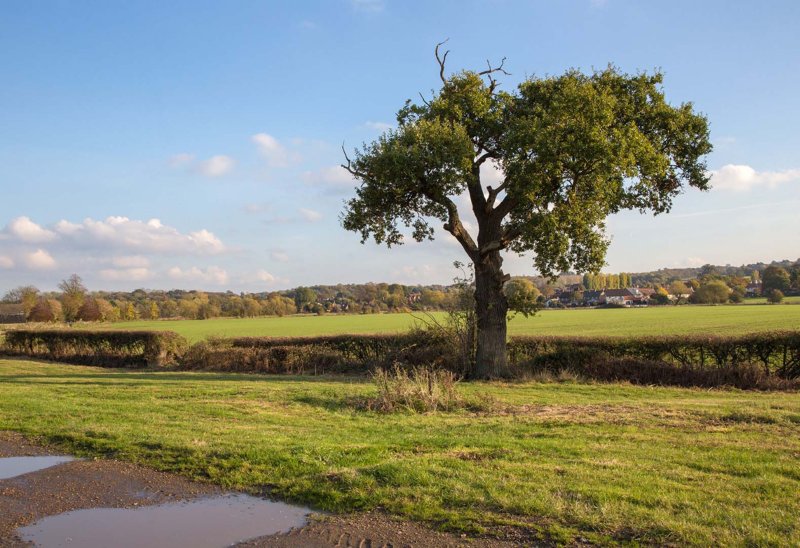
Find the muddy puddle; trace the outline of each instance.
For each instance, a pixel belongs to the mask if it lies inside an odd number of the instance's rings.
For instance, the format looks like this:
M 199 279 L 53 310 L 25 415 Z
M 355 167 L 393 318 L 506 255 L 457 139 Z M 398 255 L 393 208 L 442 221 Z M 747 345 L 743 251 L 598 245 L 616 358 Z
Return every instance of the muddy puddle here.
M 73 457 L 63 456 L 25 456 L 23 457 L 14 457 L 0 458 L 0 480 L 12 478 L 21 475 L 51 467 L 57 465 L 75 460 Z
M 309 509 L 238 494 L 199 499 L 186 502 L 128 509 L 102 508 L 79 510 L 45 518 L 17 531 L 21 538 L 43 548 L 58 547 L 104 548 L 108 547 L 123 548 L 174 547 L 219 548 L 257 537 L 285 532 L 306 525 Z

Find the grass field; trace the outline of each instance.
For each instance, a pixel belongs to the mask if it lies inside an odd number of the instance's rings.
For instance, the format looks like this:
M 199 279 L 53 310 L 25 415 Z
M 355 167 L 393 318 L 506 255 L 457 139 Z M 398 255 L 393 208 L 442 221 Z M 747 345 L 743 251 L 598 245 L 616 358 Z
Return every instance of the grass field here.
M 781 329 L 800 329 L 800 305 L 765 305 L 761 306 L 727 305 L 723 306 L 689 306 L 622 309 L 587 309 L 545 310 L 532 317 L 517 316 L 509 324 L 509 335 L 547 334 L 552 335 L 609 335 L 613 336 L 696 333 L 732 334 Z M 195 341 L 214 335 L 223 336 L 306 336 L 351 333 L 384 333 L 402 331 L 419 322 L 425 314 L 345 315 L 272 317 L 246 319 L 174 320 L 140 321 L 103 324 L 103 328 L 120 329 L 148 329 L 173 330 Z M 95 329 L 99 324 L 86 324 Z
M 393 514 L 465 532 L 510 524 L 565 543 L 580 536 L 602 544 L 621 541 L 707 545 L 786 545 L 800 537 L 800 398 L 797 394 L 635 387 L 627 385 L 473 383 L 459 387 L 466 394 L 487 393 L 511 408 L 502 413 L 478 415 L 464 411 L 425 415 L 403 414 L 382 415 L 351 408 L 348 398 L 375 390 L 367 381 L 347 378 L 305 378 L 187 373 L 120 371 L 3 359 L 0 363 L 0 428 L 46 439 L 83 456 L 108 455 L 230 487 L 304 503 L 321 510 L 344 511 L 382 507 Z

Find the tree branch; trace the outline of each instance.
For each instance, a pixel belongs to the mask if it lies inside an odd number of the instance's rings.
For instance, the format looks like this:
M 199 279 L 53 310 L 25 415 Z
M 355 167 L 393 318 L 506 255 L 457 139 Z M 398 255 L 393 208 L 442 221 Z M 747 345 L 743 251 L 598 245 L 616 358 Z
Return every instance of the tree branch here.
M 449 50 L 445 51 L 444 55 L 440 58 L 439 52 L 439 48 L 446 43 L 450 39 L 448 38 L 442 42 L 438 43 L 435 48 L 435 56 L 440 67 L 440 78 L 444 85 L 446 83 L 446 79 L 444 74 L 447 55 L 449 54 Z
M 472 237 L 466 230 L 461 221 L 456 204 L 449 197 L 442 197 L 438 200 L 430 196 L 429 198 L 444 206 L 448 211 L 448 222 L 443 225 L 443 228 L 456 238 L 462 246 L 467 254 L 473 262 L 477 261 L 479 257 L 478 247 Z

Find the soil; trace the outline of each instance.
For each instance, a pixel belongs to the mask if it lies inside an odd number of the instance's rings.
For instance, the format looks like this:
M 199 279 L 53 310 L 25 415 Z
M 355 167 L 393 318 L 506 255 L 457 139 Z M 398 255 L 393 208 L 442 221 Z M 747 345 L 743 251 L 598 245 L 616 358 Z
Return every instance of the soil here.
M 156 471 L 132 464 L 114 460 L 97 459 L 74 461 L 0 481 L 0 548 L 30 546 L 15 535 L 15 530 L 45 517 L 75 510 L 93 508 L 129 508 L 188 500 L 198 497 L 222 494 L 222 490 L 214 486 L 190 481 L 180 476 Z M 459 546 L 492 547 L 515 546 L 520 543 L 490 539 L 473 539 L 435 531 L 419 524 L 397 520 L 378 512 L 350 515 L 312 515 L 307 526 L 282 534 L 255 539 L 239 545 L 243 547 L 293 547 L 298 546 L 314 548 L 341 547 L 375 548 L 380 547 L 451 547 Z M 0 457 L 38 456 L 62 454 L 48 447 L 31 443 L 18 434 L 0 431 Z

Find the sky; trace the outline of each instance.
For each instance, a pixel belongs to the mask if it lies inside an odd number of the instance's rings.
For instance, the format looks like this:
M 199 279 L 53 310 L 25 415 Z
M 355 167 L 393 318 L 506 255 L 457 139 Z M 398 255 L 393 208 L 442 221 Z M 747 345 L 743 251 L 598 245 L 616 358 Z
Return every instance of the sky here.
M 613 64 L 625 72 L 663 70 L 666 99 L 673 104 L 689 101 L 709 119 L 714 152 L 707 158 L 714 188 L 707 193 L 691 189 L 676 199 L 670 215 L 617 214 L 609 219 L 610 247 L 605 271 L 643 271 L 666 267 L 748 263 L 800 257 L 800 31 L 800 1 L 692 1 L 648 2 L 614 0 L 512 1 L 327 0 L 318 2 L 214 1 L 7 1 L 0 15 L 0 292 L 27 283 L 48 291 L 72 272 L 80 275 L 90 289 L 184 289 L 270 291 L 303 285 L 370 282 L 449 283 L 456 274 L 452 262 L 466 259 L 456 241 L 439 230 L 435 242 L 411 243 L 388 250 L 341 228 L 338 217 L 355 184 L 341 168 L 343 146 L 350 150 L 374 139 L 392 125 L 405 100 L 431 94 L 439 82 L 433 46 L 448 38 L 448 70 L 477 69 L 506 57 L 502 88 L 510 90 L 527 77 L 557 75 L 572 67 L 587 71 Z M 506 255 L 505 270 L 515 275 L 535 274 L 530 257 Z

